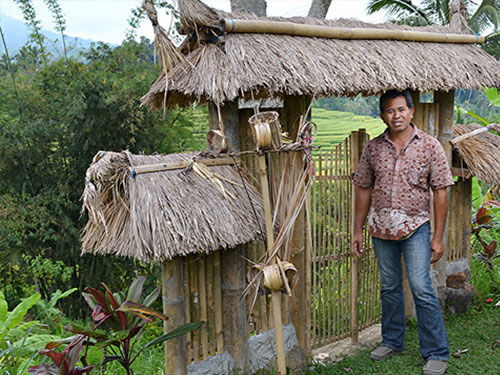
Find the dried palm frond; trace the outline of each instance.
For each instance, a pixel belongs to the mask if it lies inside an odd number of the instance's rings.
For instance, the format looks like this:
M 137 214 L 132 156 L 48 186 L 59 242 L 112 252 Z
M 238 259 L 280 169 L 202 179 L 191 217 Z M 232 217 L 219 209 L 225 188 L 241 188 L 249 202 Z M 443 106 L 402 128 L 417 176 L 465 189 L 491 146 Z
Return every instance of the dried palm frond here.
M 420 91 L 447 91 L 458 88 L 479 89 L 483 87 L 500 87 L 500 64 L 490 55 L 476 46 L 469 44 L 430 43 L 388 40 L 346 40 L 302 37 L 271 34 L 230 34 L 220 35 L 218 43 L 199 43 L 186 56 L 188 63 L 176 65 L 167 85 L 163 76 L 153 84 L 148 94 L 143 97 L 142 103 L 153 108 L 163 108 L 164 91 L 168 91 L 167 107 L 185 106 L 197 101 L 209 101 L 220 104 L 246 96 L 249 100 L 253 94 L 255 99 L 282 95 L 353 96 L 359 94 L 374 95 L 390 89 L 410 89 Z M 450 28 L 442 26 L 411 27 L 406 25 L 384 24 L 371 24 L 355 20 L 321 20 L 309 18 L 279 18 L 244 15 L 245 19 L 266 20 L 347 28 L 370 28 L 450 33 Z M 235 13 L 224 16 L 223 12 L 210 8 L 196 0 L 184 0 L 179 2 L 181 23 L 189 25 L 193 31 L 203 27 L 216 27 L 218 22 L 226 17 L 236 19 L 244 17 Z M 220 19 L 215 21 L 219 13 Z
M 453 146 L 458 150 L 459 154 L 467 165 L 473 174 L 479 179 L 490 184 L 496 185 L 500 184 L 500 136 L 489 132 L 486 132 L 464 139 Z M 454 133 L 454 138 L 470 132 L 476 129 L 479 129 L 483 126 L 476 124 L 472 124 L 466 125 L 456 124 L 453 129 Z M 500 132 L 500 126 L 491 127 L 498 132 Z
M 82 253 L 107 254 L 130 257 L 147 262 L 169 260 L 176 256 L 211 252 L 223 248 L 230 248 L 263 238 L 264 219 L 262 199 L 257 191 L 243 178 L 236 167 L 228 165 L 208 166 L 195 162 L 199 154 L 143 155 L 133 155 L 127 152 L 99 152 L 88 170 L 83 198 L 83 210 L 88 212 L 89 218 L 82 235 Z M 141 166 L 161 164 L 185 164 L 191 167 L 147 173 L 137 173 Z

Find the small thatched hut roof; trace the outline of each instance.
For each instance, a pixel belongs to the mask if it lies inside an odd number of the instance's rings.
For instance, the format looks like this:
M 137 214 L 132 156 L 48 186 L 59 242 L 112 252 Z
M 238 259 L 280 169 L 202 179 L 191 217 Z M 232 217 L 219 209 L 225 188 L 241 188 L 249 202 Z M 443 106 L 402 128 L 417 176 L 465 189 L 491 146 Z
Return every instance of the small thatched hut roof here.
M 479 179 L 487 183 L 494 185 L 500 185 L 500 136 L 494 134 L 490 132 L 486 132 L 467 138 L 455 144 L 454 146 L 472 173 Z M 481 125 L 475 124 L 466 125 L 456 124 L 453 130 L 455 137 L 471 132 L 482 127 Z M 497 131 L 500 131 L 500 127 L 498 127 Z
M 178 154 L 150 156 L 101 151 L 95 157 L 87 172 L 83 197 L 84 209 L 88 212 L 89 220 L 83 232 L 82 253 L 107 254 L 129 257 L 148 262 L 170 260 L 175 256 L 210 252 L 222 248 L 231 248 L 263 237 L 265 229 L 262 198 L 256 190 L 243 179 L 237 168 L 231 165 L 204 166 L 197 163 L 186 168 L 182 166 L 201 157 L 196 154 Z M 181 165 L 181 168 L 149 173 L 137 173 L 143 165 Z
M 184 106 L 196 101 L 210 101 L 220 104 L 241 97 L 282 95 L 330 95 L 351 96 L 359 94 L 370 95 L 378 94 L 389 89 L 411 89 L 424 92 L 433 90 L 446 91 L 454 89 L 480 89 L 484 87 L 500 87 L 500 64 L 491 56 L 473 44 L 440 43 L 387 40 L 343 40 L 272 34 L 224 33 L 217 38 L 213 37 L 213 33 L 218 33 L 220 23 L 223 18 L 265 20 L 349 28 L 365 28 L 410 30 L 443 33 L 460 33 L 448 27 L 437 26 L 417 27 L 389 24 L 370 24 L 355 20 L 342 19 L 331 21 L 308 18 L 288 18 L 258 17 L 246 14 L 230 14 L 210 8 L 198 0 L 179 0 L 180 16 L 182 31 L 189 36 L 181 47 L 186 57 L 186 62 L 176 66 L 168 79 L 167 108 L 177 105 Z M 142 99 L 142 103 L 157 109 L 163 106 L 166 81 L 162 74 Z

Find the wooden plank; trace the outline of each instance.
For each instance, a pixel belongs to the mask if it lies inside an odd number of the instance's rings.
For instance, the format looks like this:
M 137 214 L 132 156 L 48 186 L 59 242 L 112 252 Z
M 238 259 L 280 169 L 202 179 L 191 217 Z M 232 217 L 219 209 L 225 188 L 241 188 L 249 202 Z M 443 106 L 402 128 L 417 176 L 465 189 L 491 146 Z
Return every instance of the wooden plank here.
M 185 322 L 188 323 L 192 322 L 191 316 L 190 289 L 190 285 L 189 280 L 190 276 L 189 261 L 189 256 L 185 258 L 183 267 L 184 273 L 184 291 L 185 301 L 184 305 L 185 307 Z M 193 336 L 193 332 L 189 332 L 185 335 L 186 337 L 186 344 L 187 362 L 188 366 L 193 360 L 193 342 L 192 340 Z
M 189 277 L 190 301 L 191 321 L 200 321 L 200 307 L 199 303 L 198 282 L 198 269 L 197 259 L 195 256 L 191 256 L 188 258 L 189 266 Z M 196 363 L 200 362 L 200 330 L 196 330 L 192 332 L 192 336 L 193 360 Z
M 164 321 L 164 332 L 166 333 L 184 324 L 185 324 L 184 303 L 184 286 L 182 264 L 182 260 L 175 258 L 174 260 L 162 262 L 162 280 L 163 310 L 164 314 L 168 316 L 168 320 Z M 179 375 L 187 375 L 186 350 L 186 336 L 181 336 L 172 340 L 166 341 L 164 346 L 165 354 L 165 373 Z
M 343 191 L 345 198 L 343 202 L 344 214 L 342 223 L 343 227 L 342 234 L 342 251 L 349 254 L 352 259 L 352 254 L 350 246 L 350 220 L 351 184 L 345 183 L 344 182 Z M 349 269 L 348 264 L 352 261 L 349 259 L 346 263 L 345 281 L 344 279 L 346 294 L 350 297 L 346 299 L 345 308 L 345 316 L 349 316 L 350 314 L 351 305 L 350 300 L 352 297 L 349 290 L 351 285 L 349 280 L 352 270 L 348 271 Z M 350 162 L 351 148 L 349 139 L 347 137 L 344 142 L 344 149 L 343 156 L 344 162 L 342 167 L 343 169 L 343 173 L 347 173 L 351 168 Z M 346 324 L 345 331 L 345 335 L 349 336 L 351 331 L 350 324 Z
M 471 220 L 470 220 L 472 213 L 472 179 L 468 179 L 463 181 L 464 187 L 464 193 L 462 198 L 464 203 L 464 213 L 463 217 L 464 221 L 463 232 L 463 250 L 464 248 L 463 256 L 467 258 L 470 263 L 471 257 Z
M 449 92 L 435 92 L 435 102 L 439 107 L 439 120 L 438 139 L 444 150 L 449 165 L 451 166 L 452 148 L 450 141 L 453 136 L 454 103 L 454 90 L 450 90 Z M 445 248 L 443 256 L 440 260 L 433 264 L 432 269 L 437 271 L 437 296 L 441 301 L 445 299 L 446 277 L 446 269 L 448 246 L 448 239 L 446 236 L 447 232 L 446 227 L 444 232 L 445 236 L 444 240 Z
M 200 321 L 205 323 L 200 327 L 200 331 L 201 351 L 203 360 L 207 360 L 209 357 L 208 332 L 207 328 L 208 318 L 207 296 L 206 273 L 205 269 L 206 259 L 206 255 L 200 255 L 200 258 L 198 262 L 198 287 L 199 295 L 200 317 Z
M 208 322 L 207 323 L 208 336 L 209 348 L 209 355 L 214 356 L 217 351 L 216 345 L 215 330 L 215 319 L 214 286 L 214 252 L 206 256 L 206 269 L 207 291 Z
M 358 342 L 358 315 L 359 309 L 358 305 L 359 291 L 358 267 L 359 265 L 358 258 L 351 254 L 351 328 L 351 344 L 355 346 Z M 359 162 L 359 132 L 351 132 L 350 140 L 351 150 L 350 148 L 351 163 L 350 165 L 352 170 L 355 171 Z M 354 233 L 355 211 L 352 207 L 355 207 L 355 186 L 352 184 L 351 193 L 351 204 L 350 227 L 350 234 Z
M 213 292 L 214 296 L 213 303 L 214 301 L 215 323 L 215 329 L 216 351 L 218 354 L 222 354 L 224 350 L 223 325 L 223 315 L 222 292 L 221 287 L 222 283 L 221 276 L 221 268 L 220 251 L 216 251 L 213 255 Z

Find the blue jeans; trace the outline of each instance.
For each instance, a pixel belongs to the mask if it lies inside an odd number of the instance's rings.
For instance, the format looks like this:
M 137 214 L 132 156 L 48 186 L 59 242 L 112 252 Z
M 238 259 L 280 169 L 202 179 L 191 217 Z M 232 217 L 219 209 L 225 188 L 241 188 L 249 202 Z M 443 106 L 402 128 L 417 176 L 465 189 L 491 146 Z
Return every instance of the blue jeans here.
M 400 241 L 385 240 L 373 237 L 372 240 L 377 259 L 381 281 L 382 327 L 383 345 L 397 351 L 404 350 L 405 320 L 405 313 L 402 274 L 401 254 L 403 254 L 409 283 L 415 304 L 417 316 L 417 323 L 421 354 L 424 360 L 437 360 L 448 361 L 449 355 L 449 348 L 448 339 L 442 316 L 441 309 L 430 279 L 430 226 L 428 222 L 418 228 L 409 239 Z

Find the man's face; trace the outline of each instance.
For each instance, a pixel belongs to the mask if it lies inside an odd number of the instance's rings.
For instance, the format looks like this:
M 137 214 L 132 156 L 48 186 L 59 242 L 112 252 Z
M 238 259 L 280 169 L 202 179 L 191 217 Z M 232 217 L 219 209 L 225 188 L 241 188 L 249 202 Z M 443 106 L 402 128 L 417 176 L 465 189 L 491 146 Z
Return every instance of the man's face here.
M 384 122 L 388 127 L 391 134 L 400 134 L 405 132 L 409 130 L 412 117 L 414 112 L 414 108 L 409 108 L 406 102 L 406 100 L 403 96 L 399 96 L 392 99 L 387 100 L 383 113 L 380 114 L 380 116 Z

